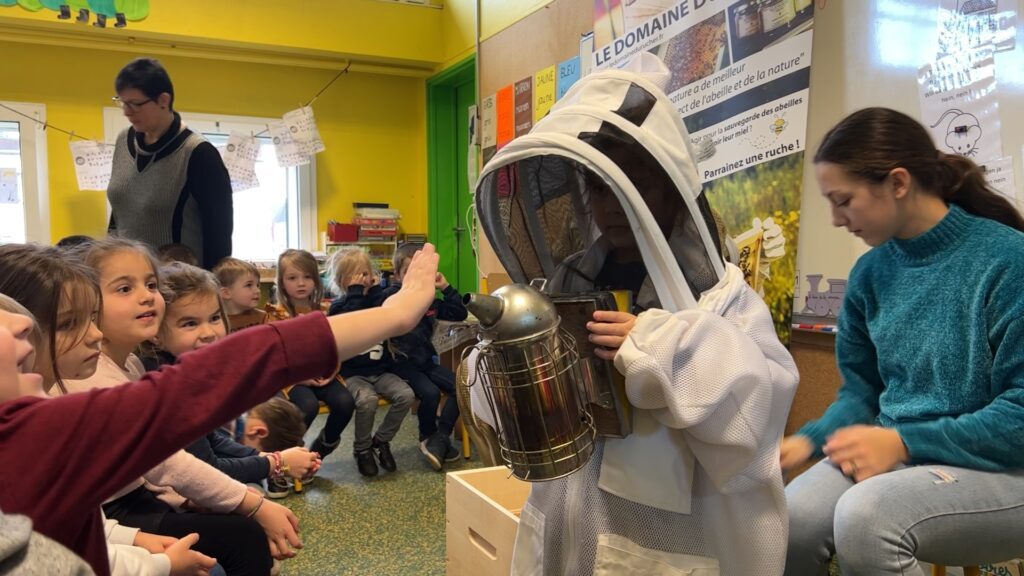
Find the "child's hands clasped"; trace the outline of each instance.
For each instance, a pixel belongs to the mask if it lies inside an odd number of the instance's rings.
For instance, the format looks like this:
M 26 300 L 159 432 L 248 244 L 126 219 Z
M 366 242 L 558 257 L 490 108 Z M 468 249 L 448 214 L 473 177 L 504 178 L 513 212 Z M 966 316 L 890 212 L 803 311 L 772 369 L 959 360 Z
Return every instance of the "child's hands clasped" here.
M 594 321 L 587 323 L 587 328 L 590 333 L 589 341 L 599 347 L 594 351 L 597 356 L 606 360 L 613 360 L 618 350 L 625 341 L 626 337 L 635 325 L 637 317 L 631 313 L 614 311 L 594 311 Z
M 830 436 L 822 449 L 825 455 L 847 476 L 858 482 L 892 470 L 909 459 L 908 451 L 898 432 L 893 429 L 864 425 L 855 425 L 839 429 Z
M 282 470 L 287 466 L 287 474 L 292 477 L 300 479 L 317 471 L 320 467 L 321 461 L 317 454 L 302 447 L 296 447 L 281 452 Z

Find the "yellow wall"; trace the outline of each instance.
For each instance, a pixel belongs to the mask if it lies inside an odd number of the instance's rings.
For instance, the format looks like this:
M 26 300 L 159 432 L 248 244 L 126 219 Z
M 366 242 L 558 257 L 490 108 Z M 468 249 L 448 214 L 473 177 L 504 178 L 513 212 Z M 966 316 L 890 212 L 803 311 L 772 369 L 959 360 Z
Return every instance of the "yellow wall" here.
M 176 87 L 176 108 L 182 111 L 277 117 L 309 98 L 333 76 L 332 66 L 347 58 L 356 58 L 355 70 L 374 70 L 385 74 L 353 72 L 339 80 L 313 107 L 327 151 L 316 156 L 319 225 L 322 231 L 328 218 L 348 220 L 353 200 L 386 201 L 403 213 L 402 228 L 410 232 L 426 232 L 425 72 L 459 62 L 474 52 L 475 0 L 447 0 L 443 11 L 367 0 L 305 0 L 301 5 L 267 0 L 174 0 L 174 4 L 154 1 L 150 17 L 119 31 L 56 21 L 53 11 L 30 13 L 18 7 L 0 9 L 0 51 L 0 99 L 45 104 L 48 122 L 91 138 L 103 139 L 102 108 L 110 104 L 113 78 L 125 61 L 152 48 L 170 71 Z M 55 240 L 70 234 L 101 234 L 105 227 L 105 204 L 102 192 L 78 192 L 66 138 L 52 131 L 48 136 L 51 236 Z M 483 0 L 482 28 L 485 39 L 547 3 L 551 0 Z M 135 50 L 127 41 L 136 36 Z
M 181 43 L 236 47 L 269 46 L 294 53 L 351 56 L 358 59 L 435 65 L 442 61 L 440 35 L 442 10 L 371 0 L 309 0 L 282 2 L 278 0 L 152 0 L 150 14 L 145 20 L 128 23 L 128 27 L 120 30 L 109 27 L 104 30 L 57 21 L 55 12 L 47 10 L 31 13 L 19 7 L 0 7 L 0 25 L 11 26 L 5 33 L 14 34 L 19 27 L 37 31 L 84 35 L 110 42 L 127 42 L 129 38 L 170 41 Z
M 338 80 L 313 106 L 326 151 L 317 156 L 317 204 L 321 230 L 328 218 L 347 220 L 351 215 L 351 202 L 359 200 L 386 201 L 402 212 L 405 231 L 426 231 L 425 87 L 423 79 L 351 73 Z M 5 57 L 0 59 L 0 99 L 45 104 L 48 122 L 91 138 L 103 138 L 102 108 L 111 104 L 113 78 L 130 56 L 116 52 L 0 43 Z M 175 84 L 177 110 L 277 118 L 307 100 L 335 75 L 333 71 L 175 57 L 161 57 Z M 103 192 L 78 192 L 66 137 L 52 131 L 48 135 L 50 189 L 51 237 L 55 240 L 70 234 L 101 234 L 105 228 L 105 206 Z

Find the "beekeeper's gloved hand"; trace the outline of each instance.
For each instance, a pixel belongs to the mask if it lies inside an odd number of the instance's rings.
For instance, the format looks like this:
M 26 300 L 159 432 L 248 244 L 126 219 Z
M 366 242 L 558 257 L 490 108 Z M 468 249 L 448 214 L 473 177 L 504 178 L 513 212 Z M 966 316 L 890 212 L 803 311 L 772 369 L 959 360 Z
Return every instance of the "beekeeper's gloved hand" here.
M 762 246 L 762 252 L 759 259 L 760 277 L 765 278 L 770 277 L 770 266 L 772 262 L 784 256 L 786 252 L 785 247 L 786 241 L 782 230 L 780 226 L 774 222 L 773 218 L 769 217 L 764 220 L 755 217 L 752 222 L 752 227 L 756 229 L 760 227 L 763 231 Z

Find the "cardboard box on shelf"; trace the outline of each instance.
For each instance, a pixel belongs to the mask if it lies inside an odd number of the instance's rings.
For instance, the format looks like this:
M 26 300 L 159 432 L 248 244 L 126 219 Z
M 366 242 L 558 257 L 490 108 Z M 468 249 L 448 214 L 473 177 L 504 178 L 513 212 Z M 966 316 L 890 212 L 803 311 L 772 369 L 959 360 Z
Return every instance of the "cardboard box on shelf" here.
M 510 476 L 509 470 L 503 466 L 448 473 L 446 479 L 446 563 L 448 576 L 473 576 L 510 573 L 513 548 L 521 510 L 530 492 L 530 484 Z

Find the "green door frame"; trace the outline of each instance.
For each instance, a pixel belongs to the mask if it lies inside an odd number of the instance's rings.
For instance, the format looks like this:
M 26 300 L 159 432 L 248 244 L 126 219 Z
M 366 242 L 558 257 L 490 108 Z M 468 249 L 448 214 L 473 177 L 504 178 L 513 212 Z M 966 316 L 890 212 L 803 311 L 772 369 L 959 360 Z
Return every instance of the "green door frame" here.
M 457 108 L 455 91 L 457 86 L 475 81 L 475 54 L 427 80 L 427 141 L 428 193 L 428 238 L 438 246 L 441 253 L 439 268 L 448 276 L 455 277 L 453 273 L 459 266 L 454 256 L 457 239 L 451 229 L 443 229 L 441 219 L 445 212 L 450 209 L 458 188 L 458 178 L 467 178 L 465 171 L 458 170 L 457 134 L 455 132 Z M 477 290 L 477 278 L 475 273 L 472 285 L 456 286 L 463 293 Z M 470 259 L 475 271 L 475 258 L 471 251 L 459 255 L 459 260 Z M 456 222 L 460 221 L 461 215 L 456 215 Z

